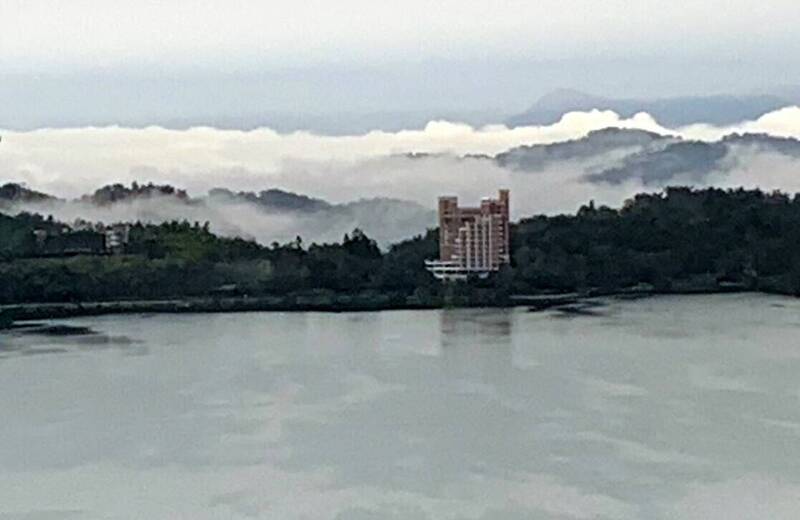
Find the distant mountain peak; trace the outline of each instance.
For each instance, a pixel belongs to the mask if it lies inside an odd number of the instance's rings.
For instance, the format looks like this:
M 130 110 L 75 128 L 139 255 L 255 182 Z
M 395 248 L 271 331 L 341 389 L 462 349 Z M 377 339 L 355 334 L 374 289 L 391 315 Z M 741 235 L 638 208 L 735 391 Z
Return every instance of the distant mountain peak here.
M 542 96 L 526 111 L 508 119 L 507 124 L 511 126 L 540 125 L 549 125 L 558 122 L 564 114 L 575 111 L 602 110 L 612 110 L 622 117 L 628 118 L 640 112 L 646 112 L 653 116 L 658 122 L 668 127 L 676 127 L 699 123 L 705 123 L 715 125 L 728 125 L 755 119 L 767 113 L 793 104 L 788 97 L 773 94 L 715 95 L 641 99 L 629 98 L 606 98 L 571 89 L 557 89 Z

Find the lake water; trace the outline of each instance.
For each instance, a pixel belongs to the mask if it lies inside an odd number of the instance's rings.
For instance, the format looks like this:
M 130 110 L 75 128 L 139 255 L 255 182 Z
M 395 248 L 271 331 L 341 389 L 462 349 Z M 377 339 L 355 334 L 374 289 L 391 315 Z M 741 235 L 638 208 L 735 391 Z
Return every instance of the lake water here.
M 124 316 L 68 320 L 59 323 L 92 327 L 97 335 L 55 338 L 0 334 L 0 519 L 384 519 L 795 519 L 800 517 L 800 300 L 756 295 L 727 295 L 612 301 L 589 316 L 490 309 L 348 314 L 290 313 Z

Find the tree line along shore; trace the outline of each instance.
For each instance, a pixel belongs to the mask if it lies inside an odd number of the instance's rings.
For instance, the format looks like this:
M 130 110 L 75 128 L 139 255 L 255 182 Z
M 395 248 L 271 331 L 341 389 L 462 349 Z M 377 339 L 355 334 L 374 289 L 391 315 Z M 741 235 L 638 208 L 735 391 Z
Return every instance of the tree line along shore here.
M 116 312 L 216 312 L 230 310 L 368 310 L 454 306 L 507 306 L 526 302 L 525 297 L 562 294 L 681 293 L 744 290 L 800 295 L 800 196 L 759 190 L 670 187 L 660 192 L 636 195 L 620 208 L 597 207 L 591 202 L 570 215 L 536 216 L 520 220 L 511 227 L 512 262 L 488 278 L 442 284 L 425 271 L 424 261 L 438 256 L 438 231 L 433 229 L 383 250 L 363 232 L 355 230 L 336 243 L 304 244 L 300 237 L 290 243 L 265 245 L 249 240 L 217 236 L 205 224 L 173 221 L 161 224 L 130 223 L 125 251 L 114 254 L 93 254 L 43 249 L 37 234 L 51 226 L 70 232 L 65 225 L 35 214 L 0 215 L 0 310 L 0 326 L 13 314 L 18 320 Z M 91 241 L 91 232 L 81 231 L 83 238 L 66 240 Z

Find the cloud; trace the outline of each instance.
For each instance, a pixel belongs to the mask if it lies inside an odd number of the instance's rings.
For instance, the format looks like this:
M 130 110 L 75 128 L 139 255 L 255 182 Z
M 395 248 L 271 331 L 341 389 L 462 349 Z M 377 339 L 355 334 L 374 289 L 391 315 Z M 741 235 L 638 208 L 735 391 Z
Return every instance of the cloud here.
M 273 242 L 286 243 L 300 235 L 306 243 L 319 243 L 339 241 L 344 234 L 358 227 L 384 247 L 424 231 L 436 225 L 435 211 L 411 202 L 384 198 L 364 199 L 315 211 L 266 210 L 254 203 L 242 200 L 225 200 L 209 197 L 187 203 L 168 197 L 153 197 L 100 206 L 78 200 L 31 204 L 15 206 L 14 211 L 22 210 L 49 215 L 68 223 L 78 219 L 108 223 L 137 221 L 155 223 L 176 220 L 187 220 L 191 222 L 209 222 L 212 230 L 220 235 L 246 237 L 267 245 Z
M 0 150 L 0 177 L 12 181 L 22 181 L 43 190 L 74 197 L 111 181 L 127 182 L 144 179 L 177 184 L 197 194 L 219 185 L 241 190 L 276 186 L 340 202 L 366 196 L 392 196 L 410 182 L 421 181 L 450 186 L 449 191 L 460 191 L 475 174 L 469 171 L 477 162 L 429 159 L 412 163 L 394 156 L 410 153 L 441 154 L 457 157 L 468 154 L 496 154 L 522 144 L 548 143 L 581 137 L 591 130 L 609 127 L 636 128 L 668 133 L 644 113 L 624 120 L 612 112 L 593 112 L 566 114 L 559 123 L 548 126 L 509 129 L 503 126 L 491 126 L 478 129 L 462 124 L 439 121 L 431 122 L 422 130 L 410 130 L 391 133 L 378 131 L 352 136 L 319 136 L 304 132 L 280 134 L 269 129 L 247 131 L 221 130 L 203 127 L 180 131 L 153 127 L 138 129 L 114 127 L 34 130 L 29 132 L 4 132 Z M 426 168 L 443 166 L 445 161 L 450 161 L 452 173 L 465 169 L 453 178 L 446 172 L 429 172 Z M 416 201 L 431 204 L 437 192 L 429 192 Z M 415 179 L 412 175 L 425 172 L 425 179 Z M 403 178 L 403 172 L 411 172 L 412 178 Z M 380 172 L 391 173 L 382 178 Z
M 36 189 L 73 198 L 112 182 L 149 181 L 174 184 L 197 197 L 216 187 L 253 191 L 276 187 L 342 204 L 367 198 L 386 197 L 417 203 L 424 210 L 417 213 L 398 203 L 356 205 L 320 220 L 304 219 L 277 214 L 267 216 L 248 206 L 189 208 L 156 207 L 145 203 L 118 210 L 120 217 L 145 219 L 154 212 L 164 218 L 178 215 L 191 220 L 211 220 L 218 231 L 257 237 L 261 241 L 281 240 L 299 234 L 320 239 L 335 239 L 355 225 L 388 229 L 383 238 L 391 240 L 423 231 L 422 221 L 434 209 L 437 195 L 456 194 L 466 203 L 474 203 L 504 186 L 512 190 L 512 217 L 517 218 L 533 214 L 571 212 L 591 199 L 600 204 L 618 205 L 638 191 L 652 191 L 667 183 L 761 186 L 792 191 L 800 188 L 797 173 L 800 148 L 794 138 L 800 137 L 800 107 L 790 107 L 732 127 L 697 125 L 669 131 L 645 113 L 625 119 L 610 111 L 570 112 L 554 125 L 511 128 L 500 126 L 477 127 L 442 121 L 430 122 L 424 129 L 393 132 L 375 131 L 361 135 L 321 136 L 306 132 L 283 134 L 267 129 L 240 131 L 200 127 L 182 131 L 152 127 L 137 129 L 114 127 L 34 130 L 26 132 L 4 132 L 0 150 L 0 181 L 23 182 Z M 100 215 L 86 207 L 72 206 L 64 216 L 112 219 L 117 215 Z M 722 138 L 735 133 L 762 133 L 773 137 L 738 136 Z M 602 130 L 611 127 L 627 130 Z

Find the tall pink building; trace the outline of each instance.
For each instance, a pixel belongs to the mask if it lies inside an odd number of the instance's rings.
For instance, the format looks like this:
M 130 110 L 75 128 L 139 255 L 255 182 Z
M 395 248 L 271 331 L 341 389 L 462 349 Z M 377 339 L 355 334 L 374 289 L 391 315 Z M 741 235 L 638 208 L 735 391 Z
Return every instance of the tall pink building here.
M 500 190 L 497 199 L 484 198 L 479 207 L 459 207 L 457 197 L 439 197 L 440 259 L 426 262 L 426 267 L 437 279 L 464 279 L 471 274 L 484 275 L 498 270 L 502 264 L 510 263 L 509 230 L 509 190 Z

